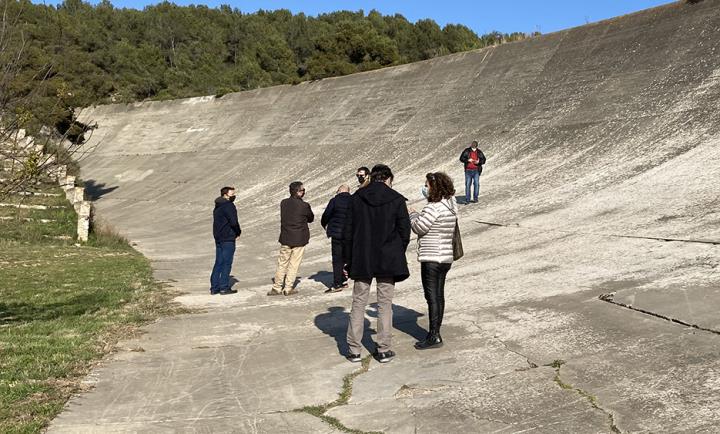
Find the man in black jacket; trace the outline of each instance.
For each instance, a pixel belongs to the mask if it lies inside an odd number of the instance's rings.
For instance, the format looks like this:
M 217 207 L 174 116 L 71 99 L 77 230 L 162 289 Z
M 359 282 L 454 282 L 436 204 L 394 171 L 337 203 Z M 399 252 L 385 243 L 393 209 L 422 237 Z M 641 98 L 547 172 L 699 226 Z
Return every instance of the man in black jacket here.
M 331 248 L 333 271 L 333 286 L 326 292 L 338 292 L 347 287 L 342 254 L 342 248 L 343 230 L 351 199 L 350 190 L 347 185 L 341 185 L 337 191 L 337 195 L 330 200 L 322 216 L 321 221 L 322 227 L 326 229 L 327 236 L 331 239 Z
M 405 198 L 392 189 L 393 175 L 391 169 L 385 165 L 376 165 L 371 172 L 371 181 L 369 185 L 359 190 L 353 195 L 350 208 L 343 233 L 344 259 L 348 265 L 349 275 L 354 281 L 353 298 L 347 337 L 349 352 L 346 356 L 351 362 L 359 362 L 363 335 L 365 311 L 372 279 L 376 279 L 377 285 L 378 316 L 377 331 L 377 348 L 373 356 L 381 363 L 389 362 L 395 355 L 391 348 L 392 312 L 392 302 L 395 283 L 409 278 L 409 272 L 405 253 L 410 240 L 410 222 Z
M 482 151 L 478 147 L 478 141 L 472 141 L 471 146 L 463 150 L 460 157 L 460 161 L 464 164 L 465 174 L 465 204 L 470 203 L 470 198 L 471 186 L 474 185 L 473 202 L 477 203 L 479 194 L 479 178 L 483 170 L 483 166 L 486 162 L 486 158 Z
M 314 215 L 309 204 L 303 201 L 305 194 L 305 189 L 302 182 L 297 181 L 289 184 L 290 197 L 281 201 L 281 228 L 279 240 L 281 247 L 273 286 L 267 295 L 271 296 L 283 294 L 288 295 L 297 294 L 298 292 L 294 285 L 297 274 L 304 252 L 305 247 L 309 241 L 310 234 L 308 224 L 314 221 Z
M 230 273 L 232 266 L 236 244 L 236 239 L 241 235 L 241 229 L 239 225 L 236 206 L 233 203 L 235 199 L 235 191 L 234 187 L 224 187 L 220 190 L 221 196 L 216 199 L 213 214 L 213 232 L 216 248 L 216 257 L 214 266 L 211 275 L 211 283 L 210 294 L 227 294 L 236 293 L 236 290 L 231 289 L 230 278 Z

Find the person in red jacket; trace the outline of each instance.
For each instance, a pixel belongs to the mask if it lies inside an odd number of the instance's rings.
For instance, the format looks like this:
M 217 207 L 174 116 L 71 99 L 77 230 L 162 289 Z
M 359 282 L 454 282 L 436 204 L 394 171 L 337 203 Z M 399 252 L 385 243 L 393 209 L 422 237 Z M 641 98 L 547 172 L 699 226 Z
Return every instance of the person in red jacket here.
M 482 151 L 478 147 L 478 141 L 472 141 L 471 146 L 463 150 L 460 157 L 460 161 L 464 164 L 465 174 L 465 204 L 469 204 L 470 200 L 471 186 L 474 186 L 474 192 L 472 202 L 478 203 L 479 189 L 479 178 L 482 173 L 483 166 L 486 162 L 486 158 Z

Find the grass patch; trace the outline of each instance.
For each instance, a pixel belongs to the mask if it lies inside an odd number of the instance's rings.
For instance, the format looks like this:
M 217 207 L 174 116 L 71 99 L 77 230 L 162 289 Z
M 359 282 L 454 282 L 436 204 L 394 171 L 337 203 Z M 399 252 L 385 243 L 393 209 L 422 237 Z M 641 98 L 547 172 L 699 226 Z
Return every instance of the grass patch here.
M 45 224 L 20 220 L 0 221 L 0 432 L 38 433 L 60 411 L 71 394 L 81 390 L 81 379 L 102 356 L 114 350 L 116 342 L 137 332 L 139 325 L 178 310 L 170 301 L 172 294 L 153 279 L 149 261 L 131 248 L 121 238 L 96 234 L 95 242 L 79 246 L 74 245 L 75 221 L 73 210 L 68 203 L 68 207 L 42 211 L 42 216 L 56 220 Z M 70 236 L 71 240 L 52 238 L 56 236 Z M 27 216 L 35 216 L 31 210 Z
M 54 207 L 45 210 L 14 208 L 16 207 L 0 207 L 0 236 L 0 240 L 40 244 L 55 244 L 59 241 L 64 244 L 72 244 L 76 238 L 77 224 L 77 216 L 71 204 L 62 195 L 61 197 L 20 196 L 14 195 L 5 199 L 4 203 L 31 205 L 48 205 Z M 56 187 L 43 190 L 52 193 L 62 193 L 62 189 Z
M 89 235 L 88 244 L 92 246 L 119 249 L 121 250 L 130 249 L 129 241 L 123 236 L 112 226 L 102 219 L 96 218 L 92 223 L 92 230 Z

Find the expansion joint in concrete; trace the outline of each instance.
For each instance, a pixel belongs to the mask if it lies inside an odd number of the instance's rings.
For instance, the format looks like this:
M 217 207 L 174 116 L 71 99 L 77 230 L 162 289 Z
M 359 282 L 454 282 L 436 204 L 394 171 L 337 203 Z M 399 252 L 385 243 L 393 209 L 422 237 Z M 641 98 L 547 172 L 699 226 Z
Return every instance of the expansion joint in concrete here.
M 476 220 L 475 222 L 483 225 L 500 227 L 515 228 L 520 228 L 532 231 L 543 232 L 553 232 L 579 236 L 591 236 L 615 238 L 635 239 L 656 241 L 671 242 L 676 242 L 696 244 L 720 245 L 720 241 L 715 240 L 690 239 L 666 237 L 658 237 L 623 234 L 611 234 L 587 232 L 570 231 L 552 228 L 544 228 L 521 225 L 518 223 L 501 223 Z
M 517 351 L 513 349 L 505 342 L 496 335 L 492 337 L 499 342 L 507 351 L 517 355 L 525 359 L 528 366 L 523 368 L 516 369 L 516 371 L 522 371 L 537 368 L 539 365 L 531 360 L 528 356 Z M 469 322 L 478 330 L 482 330 L 482 327 L 476 321 L 470 320 L 465 320 Z M 487 378 L 488 379 L 493 378 L 497 375 L 494 375 Z
M 703 327 L 696 324 L 692 324 L 675 318 L 670 317 L 630 305 L 614 300 L 615 293 L 613 291 L 612 293 L 602 294 L 598 297 L 601 300 L 624 308 L 651 316 L 670 322 L 711 333 L 720 335 L 720 331 Z
M 525 359 L 525 360 L 529 367 L 517 369 L 518 371 L 523 370 L 533 369 L 538 367 L 539 365 L 531 360 L 528 356 L 517 351 L 512 349 L 508 344 L 498 337 L 496 335 L 494 338 L 503 345 L 504 348 L 508 351 L 521 357 Z
M 614 415 L 609 411 L 600 406 L 596 397 L 588 392 L 563 381 L 561 377 L 561 368 L 566 362 L 562 360 L 556 360 L 547 365 L 554 368 L 556 373 L 554 379 L 555 383 L 563 390 L 573 391 L 588 401 L 593 408 L 604 413 L 608 420 L 610 431 L 615 434 L 622 434 L 622 432 L 616 424 L 615 422 Z
M 320 419 L 331 427 L 344 432 L 352 434 L 383 434 L 380 432 L 368 431 L 364 431 L 350 428 L 346 426 L 338 419 L 326 414 L 330 409 L 341 406 L 347 405 L 352 395 L 353 383 L 356 378 L 364 373 L 368 372 L 371 359 L 372 356 L 366 356 L 362 361 L 359 369 L 347 375 L 343 379 L 343 384 L 336 400 L 326 404 L 314 406 L 307 406 L 293 410 L 291 412 L 307 413 Z

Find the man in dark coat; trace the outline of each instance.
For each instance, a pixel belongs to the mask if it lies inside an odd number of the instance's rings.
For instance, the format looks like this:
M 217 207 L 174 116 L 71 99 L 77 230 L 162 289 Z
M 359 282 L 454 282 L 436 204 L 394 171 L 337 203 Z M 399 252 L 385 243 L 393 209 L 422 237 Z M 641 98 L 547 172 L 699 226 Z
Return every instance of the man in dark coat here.
M 220 190 L 221 196 L 216 199 L 213 214 L 213 232 L 216 248 L 216 257 L 214 266 L 210 276 L 211 283 L 210 294 L 227 294 L 236 293 L 236 290 L 231 289 L 230 278 L 230 273 L 232 266 L 236 244 L 236 239 L 241 235 L 241 229 L 239 225 L 236 206 L 233 203 L 236 197 L 234 187 L 224 187 Z
M 483 166 L 486 162 L 486 158 L 482 151 L 478 147 L 478 141 L 472 141 L 471 146 L 463 150 L 459 159 L 464 164 L 465 178 L 465 204 L 469 204 L 471 199 L 470 200 L 471 186 L 474 186 L 473 202 L 477 203 L 479 194 L 479 178 L 482 173 Z
M 356 170 L 356 175 L 358 182 L 358 189 L 366 187 L 370 182 L 370 169 L 364 166 L 361 167 Z
M 267 295 L 292 295 L 298 292 L 294 285 L 297 274 L 304 252 L 305 247 L 309 241 L 310 234 L 308 224 L 314 221 L 314 215 L 309 204 L 303 201 L 305 194 L 305 189 L 302 182 L 297 181 L 289 184 L 290 197 L 281 201 L 281 227 L 279 239 L 281 246 L 273 287 Z
M 341 185 L 337 191 L 337 195 L 330 200 L 322 216 L 321 221 L 322 227 L 326 229 L 327 236 L 331 239 L 331 248 L 333 271 L 333 286 L 326 292 L 338 292 L 348 287 L 345 276 L 342 245 L 343 231 L 347 215 L 351 200 L 350 190 L 347 185 Z
M 391 188 L 394 175 L 387 165 L 377 165 L 371 170 L 371 183 L 356 192 L 352 197 L 351 205 L 343 232 L 344 258 L 348 265 L 349 275 L 354 281 L 352 306 L 347 336 L 349 352 L 346 356 L 351 362 L 360 362 L 365 312 L 372 278 L 376 279 L 378 304 L 377 347 L 374 356 L 380 363 L 389 362 L 395 355 L 391 349 L 392 305 L 395 283 L 409 278 L 409 272 L 405 253 L 410 240 L 410 222 L 405 198 Z

